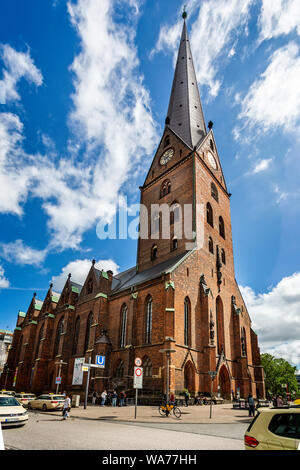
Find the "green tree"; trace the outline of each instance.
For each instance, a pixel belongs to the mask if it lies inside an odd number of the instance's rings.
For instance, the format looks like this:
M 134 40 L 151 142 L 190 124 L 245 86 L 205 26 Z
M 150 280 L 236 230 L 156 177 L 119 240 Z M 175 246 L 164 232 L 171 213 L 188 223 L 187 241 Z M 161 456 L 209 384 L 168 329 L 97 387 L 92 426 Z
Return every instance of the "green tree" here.
M 280 394 L 284 396 L 286 392 L 286 388 L 281 385 L 287 384 L 288 388 L 288 393 L 298 392 L 298 386 L 295 374 L 297 367 L 292 366 L 291 364 L 282 358 L 276 358 L 269 354 L 265 353 L 261 355 L 261 361 L 264 369 L 265 375 L 266 394 L 276 395 Z

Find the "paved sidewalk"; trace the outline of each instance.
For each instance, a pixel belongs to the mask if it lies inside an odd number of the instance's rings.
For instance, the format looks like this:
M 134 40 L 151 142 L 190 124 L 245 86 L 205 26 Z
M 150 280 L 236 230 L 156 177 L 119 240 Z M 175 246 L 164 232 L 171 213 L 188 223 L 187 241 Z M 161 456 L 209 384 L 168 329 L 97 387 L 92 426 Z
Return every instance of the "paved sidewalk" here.
M 162 423 L 167 421 L 174 423 L 219 423 L 250 423 L 252 419 L 248 415 L 248 410 L 239 410 L 233 409 L 231 404 L 217 405 L 212 405 L 212 418 L 210 419 L 210 405 L 196 406 L 180 407 L 182 414 L 180 419 L 177 419 L 172 413 L 168 418 L 159 414 L 158 407 L 150 406 L 137 406 L 137 417 L 135 420 L 135 406 L 117 407 L 106 406 L 102 407 L 98 405 L 89 404 L 85 410 L 82 405 L 78 408 L 72 408 L 70 417 L 83 419 L 116 421 L 121 422 Z M 62 412 L 51 412 L 51 414 L 60 416 Z

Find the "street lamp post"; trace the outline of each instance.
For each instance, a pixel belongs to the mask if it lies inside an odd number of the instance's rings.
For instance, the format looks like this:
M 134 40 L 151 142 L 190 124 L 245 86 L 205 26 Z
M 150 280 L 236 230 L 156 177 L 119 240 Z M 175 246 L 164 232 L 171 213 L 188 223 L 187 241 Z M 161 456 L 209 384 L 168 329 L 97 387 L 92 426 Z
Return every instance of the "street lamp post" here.
M 164 353 L 166 354 L 167 362 L 166 382 L 166 397 L 167 405 L 169 402 L 169 392 L 170 382 L 169 377 L 170 365 L 170 361 L 171 353 L 175 353 L 177 351 L 173 349 L 163 349 L 159 350 L 160 353 Z
M 6 388 L 8 376 L 8 374 L 10 370 L 8 367 L 6 370 L 6 376 L 4 388 L 5 390 Z

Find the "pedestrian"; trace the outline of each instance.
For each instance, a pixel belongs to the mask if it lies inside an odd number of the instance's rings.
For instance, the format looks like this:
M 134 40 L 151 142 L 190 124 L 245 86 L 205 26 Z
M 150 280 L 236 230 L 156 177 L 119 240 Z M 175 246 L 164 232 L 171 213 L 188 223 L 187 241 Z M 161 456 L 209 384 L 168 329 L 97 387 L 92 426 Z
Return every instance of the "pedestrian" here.
M 65 420 L 69 417 L 69 413 L 71 409 L 71 402 L 70 398 L 66 395 L 66 397 L 63 406 L 63 414 L 62 412 L 63 418 L 61 419 Z
M 117 403 L 117 394 L 115 390 L 114 389 L 111 396 L 112 400 L 112 406 L 115 407 Z
M 171 405 L 175 405 L 175 396 L 173 392 L 170 396 L 170 403 Z
M 254 418 L 255 412 L 255 404 L 254 399 L 252 393 L 249 393 L 248 398 L 249 413 L 249 417 L 253 416 Z
M 272 398 L 272 404 L 275 409 L 277 406 L 277 398 L 278 397 L 274 396 Z
M 124 406 L 124 399 L 125 399 L 124 395 L 124 391 L 122 391 L 119 396 L 120 403 L 120 407 Z
M 107 394 L 106 390 L 104 390 L 101 395 L 101 406 L 105 406 L 105 403 L 107 398 Z
M 185 406 L 188 407 L 189 403 L 190 394 L 189 393 L 187 390 L 185 390 L 184 395 L 185 402 Z
M 278 396 L 277 401 L 277 407 L 282 407 L 283 405 L 283 403 L 282 396 Z
M 94 391 L 92 395 L 92 404 L 95 405 L 96 405 L 96 402 L 98 395 L 96 391 Z

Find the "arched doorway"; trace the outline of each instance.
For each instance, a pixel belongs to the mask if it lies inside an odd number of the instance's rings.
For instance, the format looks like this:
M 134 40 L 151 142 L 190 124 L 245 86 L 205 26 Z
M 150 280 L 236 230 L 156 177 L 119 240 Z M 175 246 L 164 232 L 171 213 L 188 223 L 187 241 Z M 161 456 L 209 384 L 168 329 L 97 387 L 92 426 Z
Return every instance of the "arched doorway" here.
M 218 383 L 220 387 L 220 392 L 222 397 L 226 399 L 230 399 L 231 395 L 231 384 L 229 374 L 227 369 L 225 365 L 223 365 L 220 370 Z
M 190 393 L 195 391 L 195 371 L 191 361 L 188 361 L 185 366 L 184 371 L 184 388 L 188 390 Z

